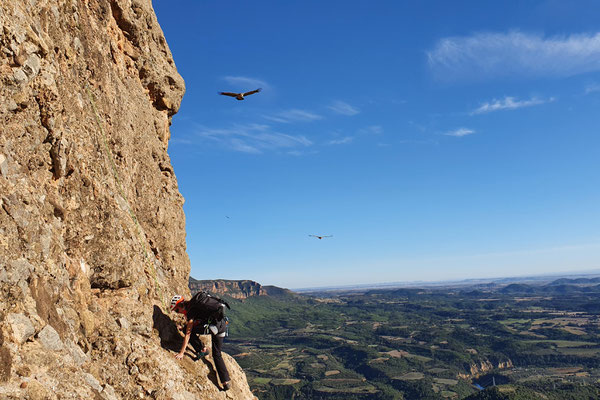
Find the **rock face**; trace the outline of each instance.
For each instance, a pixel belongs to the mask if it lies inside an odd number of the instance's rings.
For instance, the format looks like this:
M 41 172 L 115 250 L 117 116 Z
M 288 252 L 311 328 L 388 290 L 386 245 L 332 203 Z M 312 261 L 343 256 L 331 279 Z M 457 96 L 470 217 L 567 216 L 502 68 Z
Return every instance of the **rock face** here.
M 224 295 L 238 299 L 244 299 L 253 296 L 293 296 L 294 294 L 289 290 L 273 286 L 264 286 L 252 280 L 198 280 L 189 277 L 189 287 L 192 294 L 202 290 L 215 294 Z
M 196 280 L 190 277 L 189 282 L 190 291 L 193 293 L 203 290 L 215 294 L 226 295 L 238 299 L 244 299 L 251 296 L 267 295 L 267 293 L 259 283 L 249 280 Z
M 219 391 L 212 363 L 208 361 L 193 362 L 188 358 L 178 362 L 173 356 L 182 342 L 174 321 L 165 312 L 172 293 L 188 293 L 189 260 L 185 248 L 185 220 L 182 197 L 167 153 L 170 119 L 177 111 L 185 90 L 149 0 L 3 0 L 0 4 L 0 399 L 119 398 L 189 399 L 252 398 L 243 372 L 231 357 L 225 355 L 233 380 L 233 389 L 227 393 Z
M 470 379 L 476 377 L 494 370 L 495 369 L 509 369 L 514 367 L 511 360 L 509 359 L 505 361 L 500 361 L 495 364 L 486 359 L 478 362 L 469 364 L 465 367 L 468 369 L 468 373 L 459 373 L 457 376 L 462 379 Z

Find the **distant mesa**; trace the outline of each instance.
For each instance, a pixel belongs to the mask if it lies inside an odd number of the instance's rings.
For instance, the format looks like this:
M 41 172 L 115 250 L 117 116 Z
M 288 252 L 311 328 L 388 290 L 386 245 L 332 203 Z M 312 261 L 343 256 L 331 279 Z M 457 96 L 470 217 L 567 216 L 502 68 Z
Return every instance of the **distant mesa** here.
M 545 285 L 532 285 L 514 283 L 506 286 L 499 290 L 500 293 L 505 294 L 532 294 L 536 293 L 540 295 L 565 294 L 576 293 L 597 293 L 600 288 L 600 284 L 597 284 L 599 278 L 583 279 L 585 278 L 575 279 L 570 279 L 562 278 Z
M 396 289 L 392 290 L 392 292 L 393 296 L 398 297 L 408 297 L 417 296 L 421 291 L 421 289 L 409 288 L 398 288 L 400 289 Z M 367 295 L 374 294 L 378 291 L 377 290 L 367 291 Z
M 534 292 L 535 289 L 528 285 L 524 284 L 519 284 L 516 283 L 508 285 L 500 290 L 500 292 L 505 294 L 514 293 L 530 293 Z
M 594 291 L 593 288 L 587 287 L 581 287 L 577 285 L 571 284 L 562 284 L 558 285 L 550 285 L 543 288 L 546 292 L 558 294 L 577 293 L 583 293 L 591 291 Z
M 557 279 L 547 285 L 551 286 L 549 285 L 555 286 L 567 284 L 575 284 L 588 285 L 600 283 L 600 277 L 597 277 L 593 278 L 574 278 L 576 279 L 563 278 Z
M 475 290 L 470 290 L 465 292 L 464 294 L 467 296 L 474 297 L 478 297 L 484 295 L 484 292 L 480 290 L 474 289 Z
M 191 277 L 189 279 L 189 287 L 192 295 L 199 291 L 204 290 L 217 295 L 225 295 L 237 299 L 244 299 L 255 296 L 265 296 L 280 297 L 297 296 L 292 291 L 274 286 L 264 286 L 252 280 L 197 280 Z

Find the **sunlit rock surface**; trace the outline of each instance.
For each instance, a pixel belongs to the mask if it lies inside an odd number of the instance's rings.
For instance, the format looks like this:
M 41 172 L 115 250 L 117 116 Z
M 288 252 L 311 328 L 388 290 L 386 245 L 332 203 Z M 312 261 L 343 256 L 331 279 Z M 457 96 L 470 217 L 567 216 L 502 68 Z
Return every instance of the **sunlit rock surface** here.
M 252 280 L 226 280 L 222 279 L 214 280 L 197 280 L 191 277 L 189 279 L 189 287 L 191 292 L 195 293 L 199 291 L 207 291 L 213 294 L 222 295 L 226 295 L 233 298 L 240 299 L 245 299 L 254 296 L 273 296 L 277 297 L 296 296 L 290 290 L 273 286 L 264 286 Z
M 93 0 L 89 1 L 3 0 L 0 7 L 0 399 L 131 399 L 135 398 L 182 399 L 253 399 L 243 372 L 231 357 L 225 355 L 234 382 L 232 391 L 220 392 L 209 356 L 208 361 L 174 360 L 181 338 L 173 321 L 166 314 L 166 304 L 173 293 L 189 294 L 188 281 L 190 267 L 185 245 L 185 220 L 183 202 L 167 151 L 170 120 L 177 111 L 185 89 L 149 0 Z

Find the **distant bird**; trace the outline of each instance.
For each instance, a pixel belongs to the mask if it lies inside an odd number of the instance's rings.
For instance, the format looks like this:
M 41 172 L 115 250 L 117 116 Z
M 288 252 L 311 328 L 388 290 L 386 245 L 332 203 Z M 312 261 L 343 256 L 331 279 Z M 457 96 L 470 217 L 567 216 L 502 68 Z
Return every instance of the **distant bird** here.
M 220 95 L 231 96 L 229 97 L 234 97 L 238 100 L 244 100 L 244 96 L 248 96 L 259 92 L 263 89 L 259 88 L 258 89 L 251 91 L 243 93 L 223 92 L 219 92 Z
M 319 239 L 320 240 L 324 238 L 334 237 L 332 236 L 334 235 L 307 235 L 310 237 L 314 237 Z

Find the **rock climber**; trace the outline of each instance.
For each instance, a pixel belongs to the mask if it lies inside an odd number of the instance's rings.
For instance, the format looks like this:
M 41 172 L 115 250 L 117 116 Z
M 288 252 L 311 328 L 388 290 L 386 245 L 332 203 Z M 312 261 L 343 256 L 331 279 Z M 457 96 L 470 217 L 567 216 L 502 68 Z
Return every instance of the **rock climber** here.
M 227 320 L 224 315 L 224 307 L 229 305 L 222 300 L 211 296 L 204 292 L 198 292 L 191 300 L 187 301 L 180 295 L 175 295 L 171 300 L 171 311 L 177 312 L 182 314 L 186 317 L 185 336 L 180 352 L 174 356 L 177 359 L 182 359 L 188 343 L 192 345 L 197 355 L 197 360 L 209 354 L 208 350 L 202 343 L 198 335 L 210 333 L 212 341 L 212 354 L 218 375 L 225 391 L 231 388 L 230 376 L 222 356 L 222 346 L 224 338 L 226 335 Z

